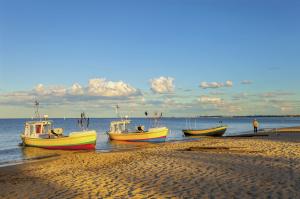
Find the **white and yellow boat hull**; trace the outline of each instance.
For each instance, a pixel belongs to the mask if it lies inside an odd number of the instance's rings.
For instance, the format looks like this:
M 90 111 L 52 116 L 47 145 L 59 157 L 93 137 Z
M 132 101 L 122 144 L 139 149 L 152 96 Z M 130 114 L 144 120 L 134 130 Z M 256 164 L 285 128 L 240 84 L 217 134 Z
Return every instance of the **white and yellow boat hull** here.
M 108 132 L 109 137 L 111 140 L 128 141 L 132 141 L 141 142 L 145 141 L 150 142 L 158 142 L 165 141 L 169 131 L 168 128 L 164 127 L 160 127 L 162 128 L 151 128 L 144 132 L 136 132 L 120 133 L 116 133 Z
M 97 135 L 96 131 L 85 131 L 83 132 L 76 132 L 70 133 L 70 135 L 65 137 L 51 138 L 34 138 L 26 137 L 23 135 L 21 135 L 22 140 L 24 145 L 26 146 L 41 147 L 39 148 L 53 149 L 74 150 L 78 150 L 95 149 Z

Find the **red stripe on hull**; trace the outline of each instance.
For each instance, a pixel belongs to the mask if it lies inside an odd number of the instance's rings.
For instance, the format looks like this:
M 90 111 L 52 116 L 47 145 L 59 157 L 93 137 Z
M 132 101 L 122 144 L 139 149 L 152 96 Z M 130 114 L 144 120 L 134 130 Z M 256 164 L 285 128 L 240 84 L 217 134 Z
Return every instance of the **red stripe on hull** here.
M 64 146 L 49 146 L 43 147 L 41 148 L 52 149 L 68 150 L 91 150 L 95 149 L 95 144 L 82 144 L 84 145 L 80 145 Z

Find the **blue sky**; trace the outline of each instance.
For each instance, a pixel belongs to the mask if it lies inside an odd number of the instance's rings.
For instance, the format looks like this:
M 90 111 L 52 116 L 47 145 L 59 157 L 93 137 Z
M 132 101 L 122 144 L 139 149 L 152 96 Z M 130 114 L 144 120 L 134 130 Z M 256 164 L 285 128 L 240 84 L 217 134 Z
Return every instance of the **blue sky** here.
M 236 1 L 207 0 L 121 1 L 35 1 L 0 0 L 0 99 L 1 117 L 27 117 L 32 114 L 30 101 L 35 97 L 41 101 L 44 111 L 49 112 L 54 116 L 75 116 L 77 111 L 88 110 L 91 115 L 108 117 L 115 115 L 110 104 L 121 103 L 124 112 L 134 109 L 131 115 L 140 116 L 145 109 L 152 111 L 162 110 L 171 116 L 185 116 L 218 114 L 222 115 L 231 114 L 245 115 L 250 114 L 300 114 L 299 100 L 300 48 L 300 1 L 256 1 L 242 0 Z M 210 83 L 215 82 L 220 86 L 213 88 L 203 88 L 198 85 L 204 82 Z M 69 90 L 75 82 L 83 88 L 76 95 Z M 226 81 L 232 81 L 232 86 L 226 86 Z M 91 104 L 97 104 L 100 114 Z M 36 88 L 40 83 L 42 86 L 38 93 Z M 107 93 L 110 89 L 116 89 L 114 93 Z M 106 78 L 106 81 L 89 81 Z M 249 84 L 241 84 L 246 79 Z M 59 87 L 61 93 L 56 92 Z M 73 107 L 81 107 L 79 110 Z

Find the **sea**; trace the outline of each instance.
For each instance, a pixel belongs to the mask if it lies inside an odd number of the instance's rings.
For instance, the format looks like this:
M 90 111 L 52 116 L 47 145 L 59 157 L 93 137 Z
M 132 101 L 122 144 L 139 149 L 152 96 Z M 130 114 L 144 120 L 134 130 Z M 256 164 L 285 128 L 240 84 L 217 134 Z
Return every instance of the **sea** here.
M 252 130 L 252 123 L 253 117 L 199 117 L 197 118 L 161 118 L 156 125 L 153 120 L 145 118 L 132 118 L 131 120 L 132 126 L 144 125 L 146 129 L 154 125 L 165 126 L 170 129 L 166 142 L 182 142 L 200 138 L 185 137 L 181 129 L 190 128 L 196 128 L 203 129 L 213 127 L 222 124 L 229 126 L 224 136 L 229 135 L 243 134 Z M 24 129 L 24 125 L 26 121 L 30 121 L 30 119 L 0 119 L 0 166 L 4 166 L 13 164 L 17 164 L 32 160 L 55 155 L 57 151 L 43 149 L 39 149 L 32 147 L 23 147 L 21 144 L 20 134 Z M 147 146 L 147 143 L 123 142 L 110 141 L 106 132 L 109 130 L 110 122 L 116 120 L 116 118 L 91 118 L 90 120 L 89 129 L 93 129 L 97 131 L 97 136 L 96 153 L 104 153 L 113 151 L 128 150 L 132 150 Z M 300 117 L 257 117 L 261 128 L 274 128 L 296 126 L 300 126 Z M 78 123 L 76 118 L 53 118 L 52 120 L 55 127 L 59 127 L 64 128 L 65 136 L 70 132 L 79 130 Z

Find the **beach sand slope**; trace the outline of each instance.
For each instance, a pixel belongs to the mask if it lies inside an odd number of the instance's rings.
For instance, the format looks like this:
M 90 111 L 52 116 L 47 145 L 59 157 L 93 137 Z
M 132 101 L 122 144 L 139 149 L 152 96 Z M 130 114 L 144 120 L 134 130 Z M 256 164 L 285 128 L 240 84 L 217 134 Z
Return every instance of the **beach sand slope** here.
M 7 167 L 0 169 L 0 198 L 7 198 L 169 198 L 293 198 L 300 198 L 300 142 L 292 142 L 267 139 L 238 138 L 214 139 L 205 138 L 199 141 L 187 142 L 158 144 L 153 147 L 132 151 L 105 153 L 85 152 L 68 153 L 46 161 L 42 161 Z

